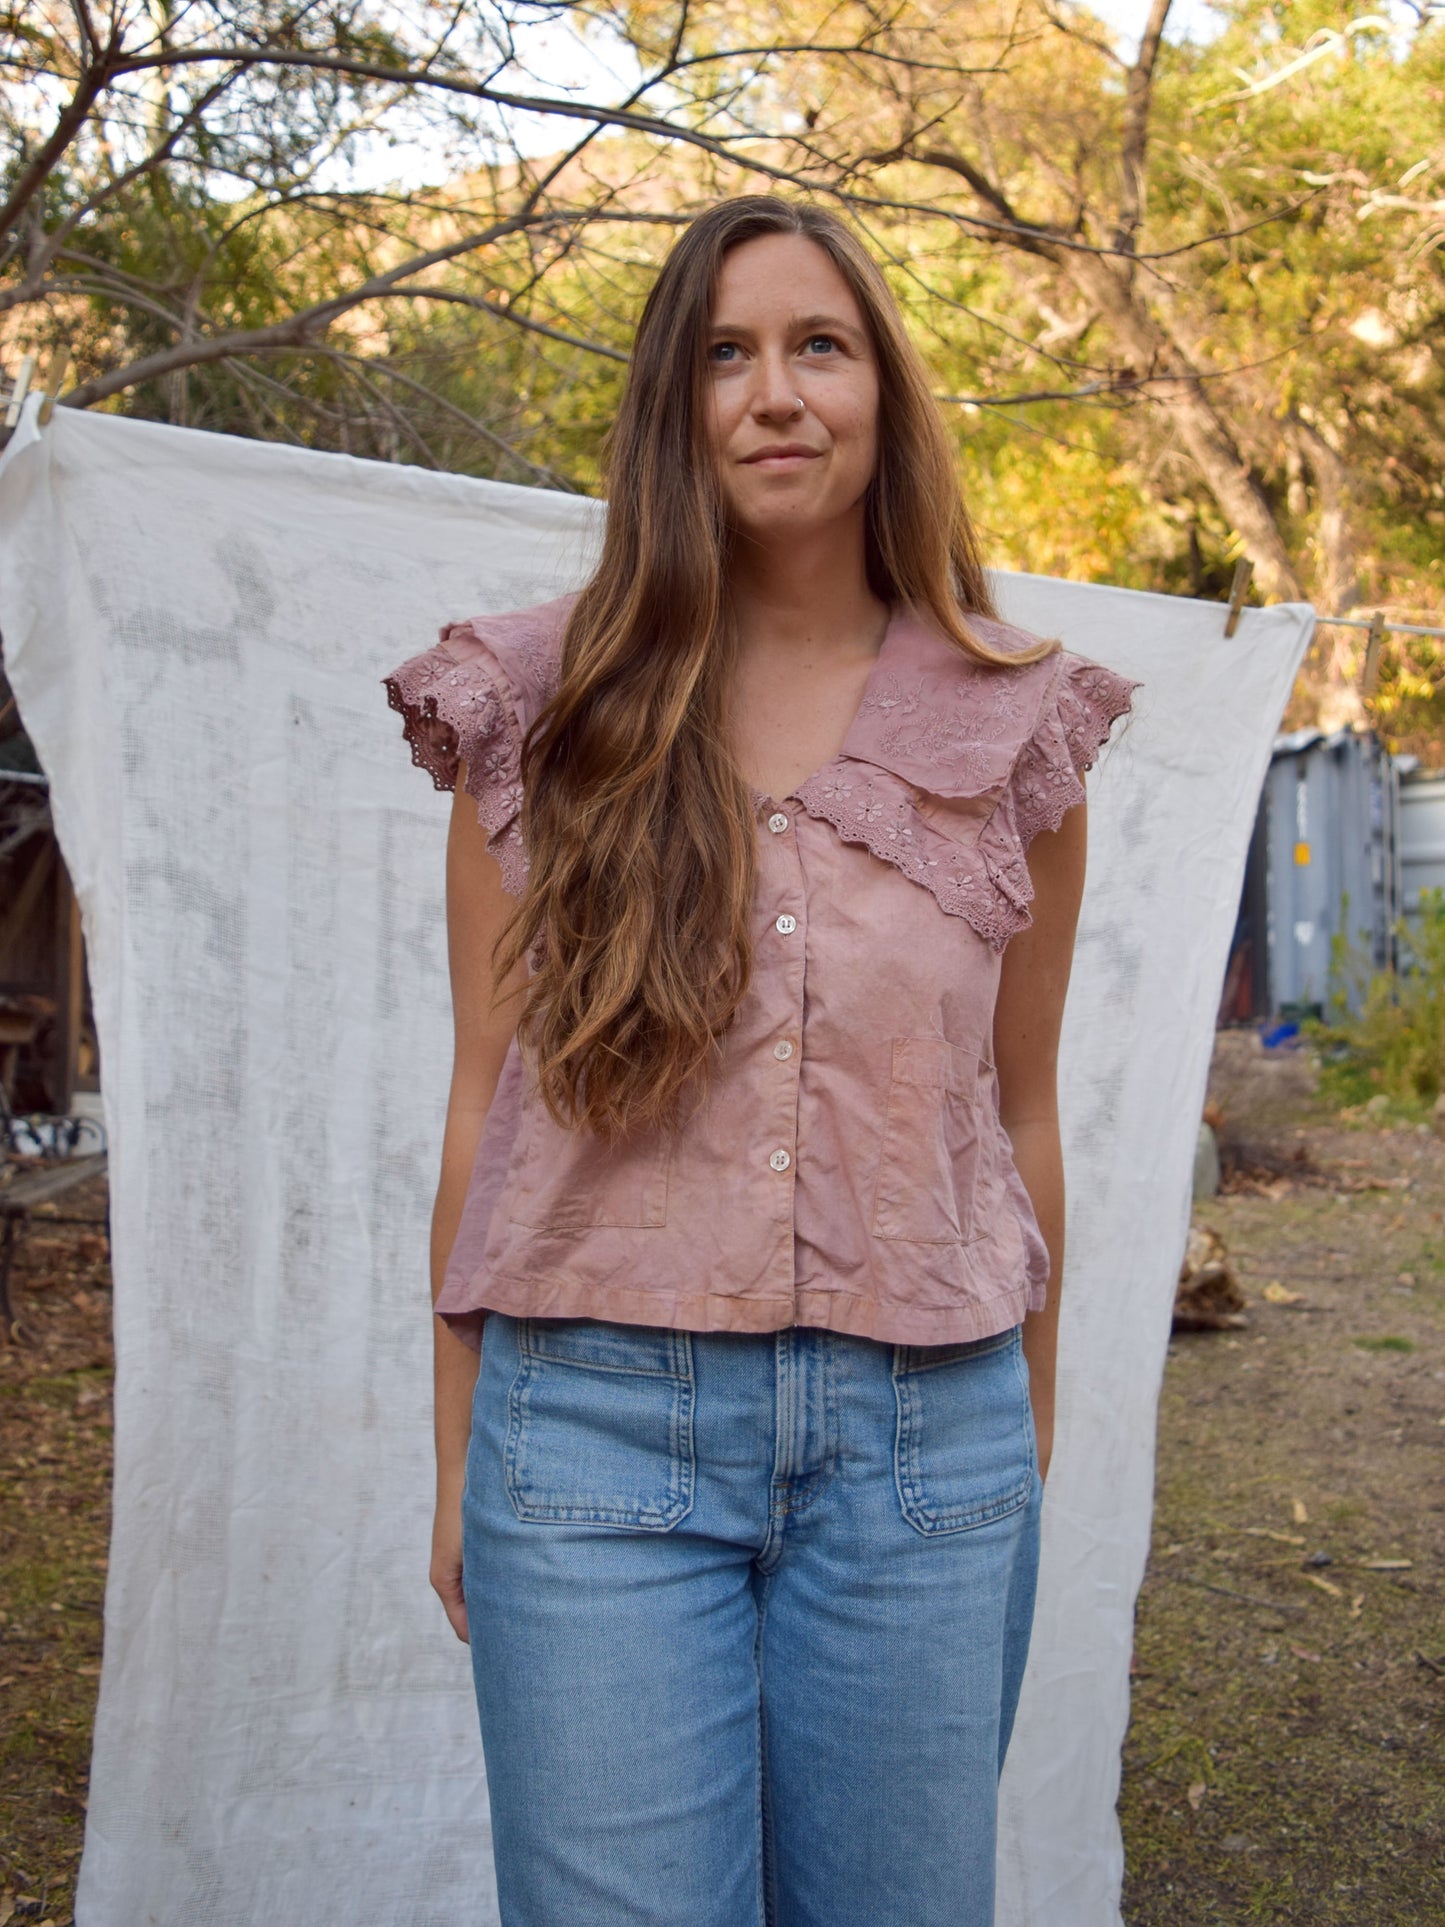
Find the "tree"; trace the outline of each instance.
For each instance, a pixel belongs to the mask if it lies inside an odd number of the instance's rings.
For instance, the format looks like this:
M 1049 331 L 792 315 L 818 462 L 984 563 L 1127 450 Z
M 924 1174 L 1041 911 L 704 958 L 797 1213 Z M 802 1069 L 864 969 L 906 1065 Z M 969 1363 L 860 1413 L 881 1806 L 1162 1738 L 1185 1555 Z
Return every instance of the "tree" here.
M 1441 495 L 1439 103 L 1445 90 L 1445 32 L 1427 7 L 1388 31 L 1355 0 L 1224 0 L 1225 29 L 1206 46 L 1167 40 L 1168 0 L 1152 0 L 1138 48 L 1122 54 L 1095 15 L 1068 0 L 769 0 L 496 0 L 235 0 L 28 1 L 3 14 L 11 89 L 0 109 L 0 353 L 69 344 L 77 372 L 62 400 L 556 485 L 592 487 L 638 299 L 673 227 L 714 195 L 771 186 L 832 199 L 867 232 L 923 336 L 1005 554 L 1017 561 L 1210 594 L 1247 553 L 1265 590 L 1340 612 L 1364 596 L 1425 616 L 1440 600 L 1433 518 Z M 1351 714 L 1358 644 L 1338 630 L 1312 669 L 1313 713 L 1335 721 Z M 1435 660 L 1426 648 L 1383 686 L 1432 713 Z
M 1445 31 L 1421 9 L 1413 32 L 1396 32 L 1364 6 L 1236 0 L 1228 29 L 1205 49 L 1164 42 L 1169 0 L 1152 0 L 1136 54 L 1123 59 L 1084 8 L 1041 3 L 999 11 L 1011 43 L 990 74 L 957 80 L 924 55 L 947 30 L 947 8 L 904 30 L 913 56 L 890 68 L 889 139 L 869 153 L 858 153 L 851 104 L 819 125 L 814 136 L 881 198 L 986 216 L 975 237 L 1012 261 L 1016 325 L 1056 380 L 1039 388 L 1082 398 L 1091 383 L 1114 400 L 1133 389 L 1144 421 L 1135 444 L 1154 443 L 1161 486 L 1205 501 L 1270 596 L 1313 595 L 1322 613 L 1342 612 L 1414 568 L 1379 511 L 1406 503 L 1414 521 L 1436 514 L 1442 421 L 1437 344 L 1445 318 L 1438 252 L 1445 206 L 1426 183 L 1440 171 L 1439 106 L 1445 87 Z M 1317 711 L 1329 723 L 1358 716 L 1358 644 L 1336 629 L 1324 653 Z

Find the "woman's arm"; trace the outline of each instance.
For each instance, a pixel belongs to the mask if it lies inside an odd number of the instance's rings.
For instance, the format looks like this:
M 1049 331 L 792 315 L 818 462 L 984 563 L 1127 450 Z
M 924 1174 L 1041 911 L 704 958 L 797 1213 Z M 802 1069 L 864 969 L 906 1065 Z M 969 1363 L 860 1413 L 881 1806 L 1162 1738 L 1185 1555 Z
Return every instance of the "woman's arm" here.
M 467 792 L 464 764 L 458 770 L 447 845 L 446 882 L 448 948 L 455 1035 L 454 1061 L 430 1240 L 432 1301 L 439 1296 L 449 1255 L 455 1241 L 478 1143 L 516 1027 L 519 991 L 527 976 L 520 963 L 493 1002 L 491 958 L 496 939 L 516 903 L 502 887 L 501 871 L 487 849 L 487 833 L 478 818 L 475 799 Z M 479 1365 L 478 1354 L 434 1317 L 434 1421 L 437 1481 L 430 1579 L 459 1638 L 468 1638 L 462 1583 L 461 1502 L 470 1429 L 471 1407 Z
M 1015 1164 L 1027 1190 L 1051 1257 L 1046 1307 L 1025 1317 L 1023 1337 L 1042 1474 L 1046 1474 L 1052 1453 L 1058 1318 L 1064 1255 L 1065 1198 L 1057 1096 L 1057 1052 L 1084 880 L 1087 842 L 1086 805 L 1068 811 L 1057 831 L 1039 831 L 1029 846 L 1028 863 L 1035 890 L 1031 926 L 1010 939 L 1003 956 L 993 1035 L 1002 1121 L 1013 1145 Z

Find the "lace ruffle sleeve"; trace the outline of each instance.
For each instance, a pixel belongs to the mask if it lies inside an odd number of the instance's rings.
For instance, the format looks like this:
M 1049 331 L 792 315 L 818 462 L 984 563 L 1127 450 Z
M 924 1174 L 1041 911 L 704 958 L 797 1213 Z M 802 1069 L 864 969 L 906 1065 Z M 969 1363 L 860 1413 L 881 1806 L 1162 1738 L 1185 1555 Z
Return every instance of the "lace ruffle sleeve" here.
M 382 679 L 391 706 L 403 717 L 403 733 L 415 765 L 427 771 L 438 790 L 455 790 L 459 764 L 467 766 L 466 787 L 477 803 L 479 820 L 488 832 L 488 847 L 501 869 L 505 889 L 519 897 L 526 884 L 527 860 L 520 825 L 522 791 L 520 759 L 522 734 L 516 699 L 503 669 L 467 622 L 445 626 L 439 644 L 405 661 Z
M 1085 800 L 1084 773 L 1093 765 L 1117 718 L 1131 710 L 1133 694 L 1142 684 L 1092 660 L 1065 652 L 1062 666 L 1039 721 L 1021 751 L 1009 782 L 1015 827 L 1024 850 L 1040 830 L 1057 830 L 1068 810 Z

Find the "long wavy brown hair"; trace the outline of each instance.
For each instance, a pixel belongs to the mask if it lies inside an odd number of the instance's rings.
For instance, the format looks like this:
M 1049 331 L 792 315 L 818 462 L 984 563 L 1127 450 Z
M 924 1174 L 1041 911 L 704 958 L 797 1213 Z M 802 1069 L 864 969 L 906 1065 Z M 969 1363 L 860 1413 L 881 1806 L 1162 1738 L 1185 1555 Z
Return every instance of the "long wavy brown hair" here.
M 706 344 L 720 266 L 729 250 L 760 235 L 802 235 L 823 249 L 853 291 L 868 326 L 879 378 L 879 456 L 866 501 L 867 572 L 875 594 L 927 618 L 964 653 L 989 663 L 1033 661 L 1059 644 L 1000 652 L 969 628 L 968 614 L 996 614 L 949 443 L 923 364 L 880 269 L 850 227 L 827 209 L 765 195 L 718 202 L 687 226 L 668 256 L 645 304 L 608 453 L 609 506 L 600 561 L 566 623 L 558 691 L 530 728 L 523 749 L 523 831 L 530 858 L 529 885 L 496 950 L 497 982 L 529 954 L 534 963 L 517 1030 L 553 1118 L 608 1140 L 677 1122 L 682 1102 L 699 1103 L 750 978 L 755 829 L 750 794 L 728 746 L 724 720 L 734 645 L 728 593 L 730 536 L 709 428 Z

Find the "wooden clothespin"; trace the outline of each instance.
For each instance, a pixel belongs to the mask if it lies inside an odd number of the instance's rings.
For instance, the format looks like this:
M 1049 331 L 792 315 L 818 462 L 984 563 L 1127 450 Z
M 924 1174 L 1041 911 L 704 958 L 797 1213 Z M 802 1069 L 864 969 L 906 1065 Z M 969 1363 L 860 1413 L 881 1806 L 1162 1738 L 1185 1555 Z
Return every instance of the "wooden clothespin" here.
M 1232 637 L 1236 632 L 1252 576 L 1254 566 L 1252 561 L 1242 558 L 1236 563 L 1231 587 L 1228 612 L 1224 631 L 1225 637 Z
M 38 413 L 38 424 L 43 427 L 48 424 L 53 414 L 57 397 L 69 366 L 70 356 L 68 347 L 58 346 L 51 353 L 42 378 L 42 400 Z
M 1372 616 L 1367 634 L 1365 653 L 1361 676 L 1361 696 L 1367 702 L 1373 699 L 1378 683 L 1380 660 L 1386 627 L 1383 611 L 1377 610 Z
M 35 363 L 34 353 L 27 352 L 21 357 L 6 406 L 3 421 L 6 428 L 13 428 L 18 421 L 29 386 Z

